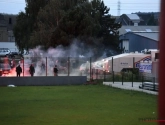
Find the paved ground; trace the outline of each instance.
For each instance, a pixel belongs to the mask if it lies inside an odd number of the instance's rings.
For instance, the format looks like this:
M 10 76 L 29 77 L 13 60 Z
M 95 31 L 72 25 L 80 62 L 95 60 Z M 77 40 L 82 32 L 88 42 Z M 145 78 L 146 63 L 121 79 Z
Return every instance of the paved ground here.
M 139 91 L 144 92 L 150 94 L 158 95 L 158 92 L 148 90 L 140 89 L 139 88 L 139 84 L 140 86 L 141 82 L 134 82 L 133 84 L 133 88 L 132 86 L 132 82 L 124 82 L 122 86 L 122 82 L 113 82 L 115 83 L 111 82 L 103 82 L 103 85 L 113 86 L 112 87 L 124 89 L 129 90 Z

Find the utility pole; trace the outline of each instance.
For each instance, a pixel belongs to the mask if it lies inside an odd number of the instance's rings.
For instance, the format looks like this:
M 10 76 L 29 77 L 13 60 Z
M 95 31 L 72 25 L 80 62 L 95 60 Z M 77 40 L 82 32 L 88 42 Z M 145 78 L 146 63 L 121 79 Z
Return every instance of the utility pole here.
M 120 7 L 121 4 L 120 0 L 118 0 L 118 6 L 117 4 L 118 10 L 118 16 L 120 16 L 120 9 L 121 5 Z

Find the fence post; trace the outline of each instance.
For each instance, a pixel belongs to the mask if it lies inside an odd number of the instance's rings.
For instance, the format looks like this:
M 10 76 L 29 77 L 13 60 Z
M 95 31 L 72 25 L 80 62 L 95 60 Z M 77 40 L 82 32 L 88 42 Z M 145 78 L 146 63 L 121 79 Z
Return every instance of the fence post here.
M 94 75 L 93 70 L 95 69 L 91 69 L 91 79 L 93 82 L 93 73 Z
M 105 82 L 105 77 L 106 71 L 104 71 L 104 80 Z
M 113 84 L 114 82 L 114 76 L 113 65 L 113 56 L 112 58 L 112 73 L 113 77 L 112 75 L 113 79 Z
M 68 56 L 68 77 L 70 73 L 70 58 Z
M 135 57 L 133 57 L 133 71 L 135 67 Z
M 132 88 L 133 86 L 133 72 L 132 74 Z
M 46 77 L 47 75 L 47 56 L 46 58 Z
M 114 70 L 113 72 L 113 84 L 114 82 Z
M 153 77 L 153 79 L 154 91 L 156 90 L 155 83 L 155 77 Z
M 132 78 L 132 88 L 133 86 L 133 72 L 136 72 L 134 71 L 135 69 L 135 57 L 133 57 L 133 65 Z
M 142 74 L 142 76 L 142 88 L 143 90 L 143 85 L 144 79 Z
M 24 68 L 25 70 L 24 65 L 24 56 L 23 59 L 23 77 L 24 75 Z
M 90 80 L 92 80 L 92 75 L 91 72 L 92 74 L 91 70 L 92 72 L 91 68 L 92 70 L 91 66 L 92 68 L 91 60 L 91 56 L 90 58 Z
M 122 86 L 123 84 L 123 74 L 125 73 L 122 73 Z

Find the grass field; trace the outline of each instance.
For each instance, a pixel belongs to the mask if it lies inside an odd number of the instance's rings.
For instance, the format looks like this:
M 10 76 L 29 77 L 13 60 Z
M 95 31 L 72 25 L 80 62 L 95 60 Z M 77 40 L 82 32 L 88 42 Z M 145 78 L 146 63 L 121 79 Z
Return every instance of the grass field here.
M 37 87 L 33 86 L 29 87 L 17 87 L 13 88 L 7 87 L 0 87 L 0 125 L 157 125 L 153 122 L 144 122 L 143 120 L 150 118 L 151 119 L 157 119 L 157 96 L 139 92 L 124 90 L 113 88 L 107 86 L 99 85 L 81 85 L 79 86 L 43 86 Z

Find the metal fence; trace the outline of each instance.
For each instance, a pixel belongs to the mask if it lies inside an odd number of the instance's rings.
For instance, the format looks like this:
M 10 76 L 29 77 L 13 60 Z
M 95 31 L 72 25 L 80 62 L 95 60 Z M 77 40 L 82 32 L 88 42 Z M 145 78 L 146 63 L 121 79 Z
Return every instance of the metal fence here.
M 114 72 L 110 74 L 111 73 L 106 73 L 105 71 L 103 78 L 104 78 L 103 81 L 106 82 L 113 82 L 114 85 L 116 81 L 117 82 L 121 82 L 121 85 L 125 85 L 123 84 L 127 82 L 131 83 L 131 86 L 134 87 L 134 86 L 137 82 L 142 84 L 139 87 L 139 88 L 144 89 L 156 91 L 158 91 L 158 78 L 156 77 L 150 76 L 143 73 L 133 74 L 135 73 L 129 72 Z
M 82 57 L 84 58 L 78 57 L 34 57 L 26 56 L 23 58 L 17 57 L 9 59 L 9 61 L 10 65 L 13 60 L 15 67 L 16 67 L 19 63 L 23 70 L 21 76 L 30 76 L 29 69 L 29 68 L 32 63 L 35 69 L 35 73 L 34 76 L 52 76 L 54 75 L 53 70 L 54 66 L 57 65 L 58 71 L 58 76 L 87 76 L 87 80 L 98 80 L 100 79 L 104 81 L 121 82 L 123 83 L 128 81 L 133 83 L 134 82 L 151 82 L 156 83 L 158 82 L 157 78 L 152 76 L 151 73 L 144 73 L 136 72 L 136 70 L 129 71 L 125 70 L 119 72 L 115 71 L 122 69 L 125 65 L 129 65 L 125 63 L 122 63 L 119 67 L 119 63 L 118 60 L 111 58 L 111 63 L 106 60 L 100 61 L 94 61 L 92 58 L 88 57 L 89 58 Z M 131 64 L 130 68 L 134 69 L 135 60 L 132 58 L 125 58 L 126 61 L 130 60 Z M 12 68 L 11 73 L 10 75 L 15 76 L 16 76 L 15 68 Z
M 86 72 L 90 66 L 91 62 L 90 63 L 90 58 L 82 58 L 60 57 L 29 57 L 25 57 L 22 61 L 21 65 L 22 65 L 24 76 L 28 75 L 28 68 L 32 63 L 35 68 L 35 76 L 53 76 L 53 69 L 55 65 L 57 66 L 58 70 L 58 76 L 74 76 L 87 75 L 88 72 Z M 83 68 L 82 64 L 87 63 L 88 61 L 89 65 L 87 68 L 86 64 Z

